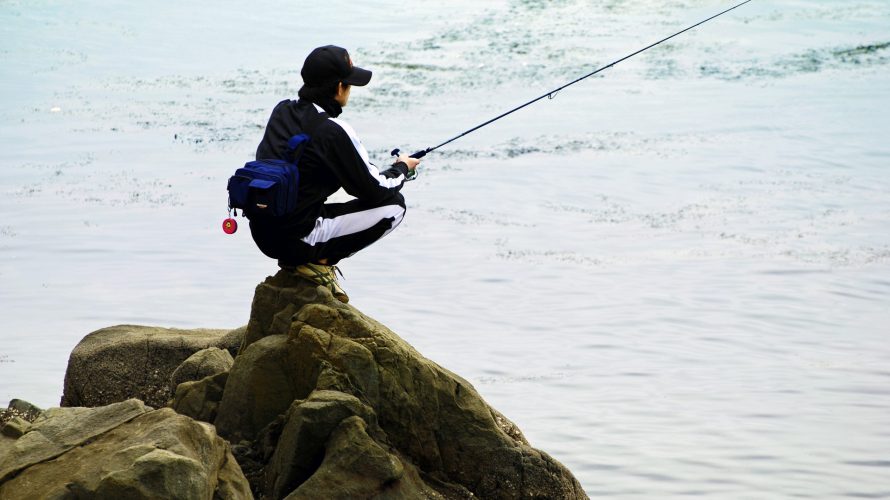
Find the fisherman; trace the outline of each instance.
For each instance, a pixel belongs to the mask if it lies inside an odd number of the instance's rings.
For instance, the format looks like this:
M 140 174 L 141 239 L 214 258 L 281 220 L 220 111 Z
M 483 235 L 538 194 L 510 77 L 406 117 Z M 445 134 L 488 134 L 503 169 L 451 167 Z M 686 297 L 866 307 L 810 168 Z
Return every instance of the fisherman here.
M 263 253 L 278 260 L 279 266 L 328 289 L 342 302 L 348 302 L 348 297 L 337 280 L 338 262 L 377 241 L 397 227 L 405 215 L 406 205 L 400 189 L 421 161 L 402 153 L 390 167 L 381 171 L 369 161 L 369 155 L 353 128 L 339 117 L 349 100 L 352 86 L 367 86 L 372 76 L 371 71 L 355 66 L 345 48 L 329 45 L 314 49 L 306 58 L 301 71 L 303 83 L 298 100 L 283 99 L 273 110 L 256 153 L 256 159 L 290 159 L 289 139 L 303 131 L 311 137 L 298 162 L 299 182 L 296 210 L 284 216 L 272 219 L 254 218 L 249 223 L 254 241 Z M 356 199 L 342 203 L 326 203 L 326 199 L 341 188 Z

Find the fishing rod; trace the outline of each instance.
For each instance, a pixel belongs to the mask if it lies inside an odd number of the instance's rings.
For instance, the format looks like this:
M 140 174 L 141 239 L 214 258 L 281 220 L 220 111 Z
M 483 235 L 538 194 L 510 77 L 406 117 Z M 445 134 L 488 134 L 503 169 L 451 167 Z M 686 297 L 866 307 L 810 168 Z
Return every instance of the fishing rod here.
M 751 1 L 746 0 L 731 7 L 645 47 L 595 70 L 572 81 L 531 100 L 459 134 L 435 146 L 418 151 L 410 155 L 410 157 L 419 159 L 427 154 L 492 123 L 545 98 L 553 99 L 557 93 L 568 87 L 597 74 L 660 44 L 725 14 Z M 400 152 L 399 148 L 391 151 L 392 156 L 398 156 Z

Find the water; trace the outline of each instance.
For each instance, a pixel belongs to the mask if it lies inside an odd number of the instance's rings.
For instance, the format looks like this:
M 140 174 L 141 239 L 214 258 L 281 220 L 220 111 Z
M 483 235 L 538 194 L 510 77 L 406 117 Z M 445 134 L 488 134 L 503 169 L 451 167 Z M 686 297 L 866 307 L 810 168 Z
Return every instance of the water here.
M 886 133 L 890 120 L 890 4 L 883 0 L 755 2 L 429 155 L 421 179 L 405 188 L 410 211 L 400 230 L 343 265 L 352 302 L 399 333 L 428 357 L 469 379 L 489 402 L 522 427 L 531 442 L 569 466 L 591 496 L 626 498 L 889 498 L 890 312 L 890 144 Z M 103 2 L 1 2 L 0 18 L 0 404 L 16 396 L 46 406 L 58 404 L 68 354 L 84 334 L 105 326 L 128 323 L 181 327 L 235 327 L 246 323 L 254 285 L 276 269 L 252 247 L 247 231 L 224 236 L 225 179 L 254 150 L 271 106 L 296 92 L 300 60 L 315 46 L 334 42 L 350 48 L 357 63 L 376 71 L 372 85 L 355 91 L 345 114 L 381 163 L 390 147 L 427 147 L 726 7 L 716 0 L 622 1 L 362 2 L 335 2 L 326 7 L 229 2 L 141 5 Z

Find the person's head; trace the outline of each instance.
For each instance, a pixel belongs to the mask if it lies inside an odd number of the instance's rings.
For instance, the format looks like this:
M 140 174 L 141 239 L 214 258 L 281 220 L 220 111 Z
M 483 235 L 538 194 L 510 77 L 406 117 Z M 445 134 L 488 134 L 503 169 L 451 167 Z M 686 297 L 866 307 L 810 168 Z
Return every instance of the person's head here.
M 315 102 L 319 100 L 334 98 L 341 106 L 345 106 L 349 98 L 351 86 L 365 86 L 370 80 L 372 75 L 371 71 L 354 66 L 346 49 L 331 45 L 315 48 L 307 57 L 303 65 L 301 73 L 304 83 L 299 92 L 300 98 Z

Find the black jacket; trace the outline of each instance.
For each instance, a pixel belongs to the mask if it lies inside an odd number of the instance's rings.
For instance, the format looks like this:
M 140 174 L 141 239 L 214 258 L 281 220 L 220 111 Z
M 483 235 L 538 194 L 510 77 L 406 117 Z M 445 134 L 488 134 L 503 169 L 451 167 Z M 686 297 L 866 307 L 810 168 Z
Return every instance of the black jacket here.
M 277 248 L 304 237 L 313 229 L 316 220 L 323 212 L 323 206 L 327 198 L 342 187 L 349 194 L 370 204 L 381 205 L 389 202 L 404 204 L 400 191 L 408 173 L 407 165 L 401 161 L 382 171 L 370 163 L 367 151 L 350 125 L 336 118 L 340 111 L 339 105 L 332 101 L 324 107 L 301 99 L 297 101 L 284 100 L 274 108 L 267 124 L 264 136 L 256 151 L 256 159 L 289 159 L 287 143 L 292 136 L 314 127 L 308 144 L 297 163 L 300 175 L 297 208 L 294 213 L 275 219 L 253 219 L 250 223 L 253 236 L 261 250 L 271 257 L 282 258 Z M 324 112 L 328 116 L 320 116 Z

